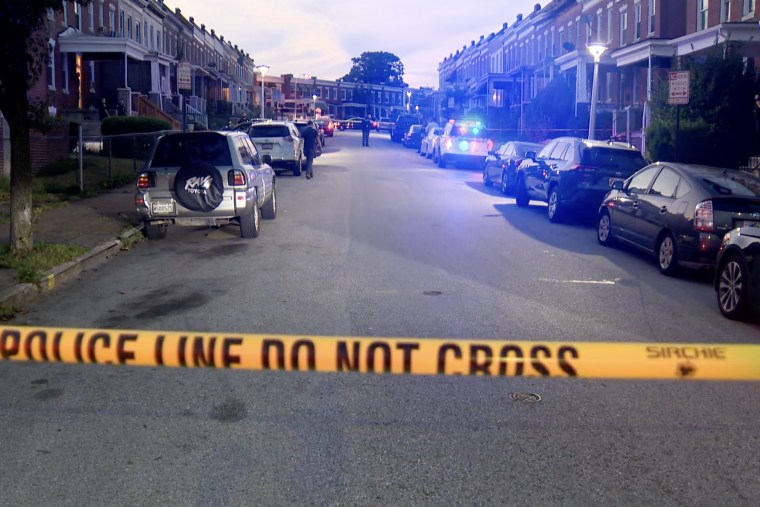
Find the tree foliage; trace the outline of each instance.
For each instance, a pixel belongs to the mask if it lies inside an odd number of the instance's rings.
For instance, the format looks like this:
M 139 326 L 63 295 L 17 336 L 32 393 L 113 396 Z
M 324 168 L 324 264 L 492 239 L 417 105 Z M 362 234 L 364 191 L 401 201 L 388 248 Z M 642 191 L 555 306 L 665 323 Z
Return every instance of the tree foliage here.
M 388 52 L 363 52 L 361 56 L 352 58 L 353 65 L 350 71 L 342 79 L 343 81 L 370 84 L 396 86 L 401 87 L 406 86 L 403 80 L 404 70 L 404 66 L 398 56 Z
M 0 108 L 9 125 L 11 137 L 11 211 L 10 248 L 20 254 L 29 253 L 33 248 L 32 225 L 32 179 L 30 155 L 30 128 L 44 125 L 44 98 L 33 98 L 31 104 L 27 93 L 39 79 L 48 61 L 49 50 L 48 35 L 43 29 L 47 10 L 62 11 L 63 4 L 61 0 L 4 0 L 0 15 L 0 32 L 2 36 L 0 66 Z M 75 0 L 86 5 L 91 0 Z
M 716 45 L 706 53 L 689 57 L 682 57 L 680 70 L 690 71 L 690 89 L 689 104 L 678 107 L 668 104 L 668 79 L 661 79 L 656 82 L 653 95 L 651 115 L 653 119 L 646 133 L 648 157 L 653 160 L 666 160 L 732 167 L 742 165 L 757 148 L 755 126 L 753 122 L 753 100 L 758 85 L 753 68 L 747 67 L 741 55 L 741 47 L 738 43 L 729 42 Z M 680 108 L 680 127 L 676 134 L 676 115 Z

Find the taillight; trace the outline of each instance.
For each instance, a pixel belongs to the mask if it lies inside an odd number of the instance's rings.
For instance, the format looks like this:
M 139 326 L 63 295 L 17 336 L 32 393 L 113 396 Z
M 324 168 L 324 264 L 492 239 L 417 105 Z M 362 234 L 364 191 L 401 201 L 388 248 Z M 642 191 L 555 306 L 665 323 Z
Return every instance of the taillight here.
M 706 232 L 715 232 L 713 207 L 711 199 L 698 203 L 695 208 L 694 225 L 695 230 Z
M 583 166 L 579 164 L 577 164 L 573 166 L 568 168 L 568 170 L 573 171 L 579 171 L 584 168 L 583 167 Z
M 228 170 L 228 186 L 242 186 L 246 184 L 246 178 L 244 173 L 240 170 L 234 169 L 236 170 Z
M 493 140 L 492 139 L 488 139 L 487 144 L 487 150 L 489 151 L 493 150 L 494 144 Z
M 155 173 L 151 172 L 144 172 L 138 175 L 137 182 L 137 188 L 145 189 L 155 187 Z
M 453 143 L 451 139 L 446 139 L 445 144 L 447 150 L 451 150 Z

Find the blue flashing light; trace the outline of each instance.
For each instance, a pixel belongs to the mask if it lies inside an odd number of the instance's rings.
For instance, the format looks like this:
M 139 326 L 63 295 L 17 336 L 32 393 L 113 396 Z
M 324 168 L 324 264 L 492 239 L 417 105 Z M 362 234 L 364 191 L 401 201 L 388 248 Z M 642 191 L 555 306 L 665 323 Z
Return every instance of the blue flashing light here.
M 469 148 L 469 144 L 468 141 L 464 140 L 461 140 L 458 145 L 459 150 L 463 152 L 467 152 Z

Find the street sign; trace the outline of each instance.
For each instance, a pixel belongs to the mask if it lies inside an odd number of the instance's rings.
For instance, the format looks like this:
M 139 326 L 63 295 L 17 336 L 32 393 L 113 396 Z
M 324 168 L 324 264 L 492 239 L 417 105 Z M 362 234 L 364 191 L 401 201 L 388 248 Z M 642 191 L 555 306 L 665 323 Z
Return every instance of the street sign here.
M 192 90 L 191 71 L 191 64 L 187 62 L 179 62 L 177 69 L 177 81 L 179 90 Z
M 675 71 L 669 73 L 669 92 L 668 103 L 671 105 L 683 105 L 689 103 L 689 92 L 690 72 L 686 71 Z

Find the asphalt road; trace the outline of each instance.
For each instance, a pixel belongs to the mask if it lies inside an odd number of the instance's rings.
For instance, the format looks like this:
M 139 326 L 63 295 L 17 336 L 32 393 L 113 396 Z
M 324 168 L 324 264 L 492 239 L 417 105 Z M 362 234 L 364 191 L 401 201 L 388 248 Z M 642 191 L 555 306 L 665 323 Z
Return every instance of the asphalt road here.
M 417 377 L 0 363 L 0 461 L 4 466 L 0 505 L 754 505 L 760 494 L 758 454 L 760 392 L 754 383 L 467 377 Z M 338 132 L 315 163 L 315 179 L 278 176 L 278 218 L 263 223 L 260 238 L 242 241 L 235 226 L 218 229 L 171 228 L 165 241 L 145 242 L 63 287 L 11 323 L 47 326 L 311 335 L 563 341 L 616 341 L 758 343 L 760 324 L 730 322 L 720 316 L 708 276 L 693 273 L 674 279 L 660 275 L 652 259 L 638 253 L 598 246 L 592 223 L 548 224 L 542 204 L 518 209 L 512 200 L 484 187 L 476 170 L 442 169 L 374 132 L 366 149 L 358 132 Z M 525 393 L 539 395 L 540 402 L 525 402 Z

